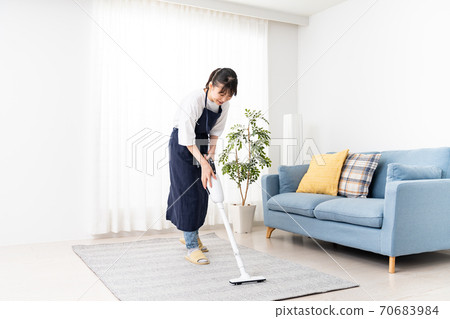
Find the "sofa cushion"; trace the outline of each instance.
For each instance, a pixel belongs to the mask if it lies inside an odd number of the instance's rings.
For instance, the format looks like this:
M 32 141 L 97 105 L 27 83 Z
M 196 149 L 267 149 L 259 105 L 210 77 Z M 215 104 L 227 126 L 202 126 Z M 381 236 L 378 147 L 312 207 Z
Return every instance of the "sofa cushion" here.
M 442 176 L 442 169 L 435 166 L 430 166 L 408 165 L 396 163 L 390 163 L 387 167 L 387 182 L 405 180 L 435 179 L 440 179 Z
M 299 184 L 301 179 L 304 175 L 308 169 L 308 165 L 296 165 L 292 166 L 282 165 L 278 167 L 280 189 L 279 193 L 295 192 Z
M 348 154 L 347 158 L 342 169 L 341 175 L 339 183 L 338 195 L 353 198 L 366 198 L 368 194 L 370 184 L 381 154 L 366 154 L 352 153 Z
M 318 219 L 335 221 L 370 227 L 377 228 L 381 228 L 382 224 L 384 207 L 384 199 L 366 198 L 342 198 L 331 200 L 318 204 L 314 211 L 314 216 Z
M 348 149 L 334 154 L 321 154 L 313 156 L 309 166 L 308 170 L 301 180 L 296 192 L 324 194 L 332 195 L 336 196 L 338 192 L 338 186 L 343 164 L 348 154 Z
M 381 152 L 381 156 L 376 170 L 375 171 L 369 191 L 368 197 L 379 198 L 384 198 L 385 192 L 387 173 L 387 165 L 390 163 L 399 163 L 411 165 L 430 165 L 439 167 L 443 170 L 443 174 L 442 178 L 450 178 L 450 147 L 441 147 L 439 148 L 429 148 L 410 150 L 388 151 Z
M 314 217 L 314 208 L 319 204 L 325 201 L 333 200 L 339 197 L 328 195 L 321 194 L 299 193 L 294 193 L 289 193 L 279 194 L 272 197 L 267 201 L 267 207 L 271 210 L 279 211 L 301 215 L 310 217 Z

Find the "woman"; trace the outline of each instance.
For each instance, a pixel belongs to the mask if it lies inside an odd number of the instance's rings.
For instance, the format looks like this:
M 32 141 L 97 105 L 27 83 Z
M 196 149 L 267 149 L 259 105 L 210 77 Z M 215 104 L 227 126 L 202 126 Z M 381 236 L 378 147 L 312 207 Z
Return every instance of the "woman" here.
M 186 259 L 192 263 L 202 265 L 209 264 L 209 261 L 203 253 L 208 251 L 201 241 L 198 235 L 198 230 L 203 224 L 206 216 L 208 204 L 208 194 L 206 190 L 207 183 L 211 183 L 211 179 L 216 177 L 208 160 L 214 160 L 217 138 L 223 133 L 229 107 L 229 101 L 237 92 L 237 86 L 238 82 L 236 73 L 231 68 L 219 68 L 212 72 L 204 88 L 193 91 L 188 96 L 184 98 L 181 104 L 181 110 L 176 110 L 174 126 L 169 142 L 170 193 L 168 199 L 168 207 L 166 213 L 166 219 L 171 221 L 178 229 L 184 232 L 184 237 L 179 240 L 186 245 L 187 251 Z

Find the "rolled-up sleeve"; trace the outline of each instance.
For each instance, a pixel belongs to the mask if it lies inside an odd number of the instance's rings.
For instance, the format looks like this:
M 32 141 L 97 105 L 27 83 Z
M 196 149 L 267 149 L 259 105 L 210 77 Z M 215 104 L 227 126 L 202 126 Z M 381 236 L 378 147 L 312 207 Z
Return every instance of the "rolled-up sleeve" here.
M 179 110 L 178 125 L 178 143 L 181 145 L 187 146 L 195 144 L 195 124 L 199 116 L 199 107 L 197 99 L 191 97 L 186 99 L 182 101 L 181 106 L 181 110 Z
M 214 135 L 219 137 L 223 133 L 225 126 L 226 123 L 229 106 L 229 104 L 227 101 L 222 107 L 222 113 L 220 117 L 217 120 L 215 124 L 211 129 L 210 131 L 210 135 Z

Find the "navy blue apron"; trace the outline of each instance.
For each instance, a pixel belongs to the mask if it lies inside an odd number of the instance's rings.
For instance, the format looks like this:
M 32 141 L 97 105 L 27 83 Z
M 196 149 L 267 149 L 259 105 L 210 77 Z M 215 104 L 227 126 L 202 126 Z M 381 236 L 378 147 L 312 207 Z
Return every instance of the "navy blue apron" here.
M 166 213 L 166 220 L 170 220 L 180 231 L 194 231 L 199 229 L 204 223 L 208 206 L 208 193 L 203 187 L 201 179 L 201 168 L 199 164 L 187 147 L 178 143 L 178 128 L 173 128 L 169 143 L 169 160 L 170 182 L 170 191 L 168 199 L 168 207 Z M 207 100 L 208 90 L 206 90 L 205 105 L 201 116 L 197 121 L 195 127 L 195 142 L 202 155 L 207 154 L 208 150 L 209 132 L 216 122 L 222 112 L 221 104 L 217 113 L 207 109 Z

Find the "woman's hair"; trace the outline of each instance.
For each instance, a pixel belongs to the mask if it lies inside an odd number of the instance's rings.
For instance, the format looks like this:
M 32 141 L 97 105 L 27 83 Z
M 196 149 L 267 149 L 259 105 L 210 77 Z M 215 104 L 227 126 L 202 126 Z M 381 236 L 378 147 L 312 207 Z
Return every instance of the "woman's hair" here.
M 224 85 L 222 89 L 221 89 L 220 93 L 227 92 L 231 95 L 229 96 L 237 95 L 237 87 L 238 81 L 236 73 L 230 68 L 217 68 L 210 75 L 205 87 L 207 89 L 210 82 L 211 82 L 213 86 L 218 86 L 219 83 Z

